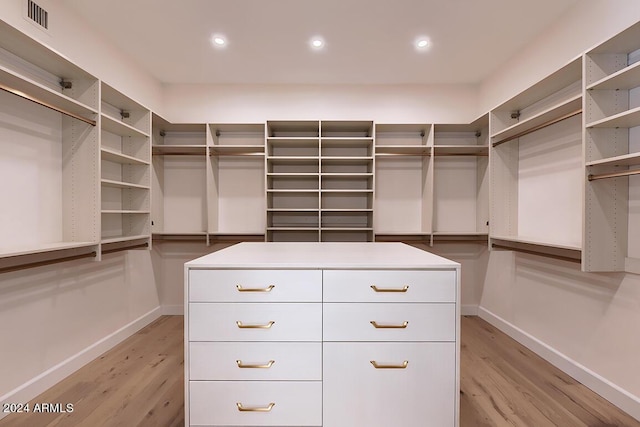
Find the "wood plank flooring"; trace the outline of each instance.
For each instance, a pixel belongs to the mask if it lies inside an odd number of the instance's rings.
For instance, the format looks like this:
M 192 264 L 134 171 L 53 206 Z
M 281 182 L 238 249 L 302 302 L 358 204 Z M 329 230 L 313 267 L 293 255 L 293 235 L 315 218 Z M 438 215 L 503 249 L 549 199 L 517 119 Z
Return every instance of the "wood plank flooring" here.
M 12 414 L 0 421 L 0 427 L 135 426 L 173 427 L 184 425 L 183 374 L 183 318 L 179 316 L 164 316 L 33 400 L 31 404 L 47 402 L 52 403 L 72 403 L 75 411 L 66 414 L 44 413 Z M 552 366 L 478 317 L 462 317 L 461 381 L 461 427 L 512 426 L 543 427 L 547 426 L 576 427 L 640 427 L 640 423 Z M 441 427 L 431 426 L 425 420 L 425 427 Z

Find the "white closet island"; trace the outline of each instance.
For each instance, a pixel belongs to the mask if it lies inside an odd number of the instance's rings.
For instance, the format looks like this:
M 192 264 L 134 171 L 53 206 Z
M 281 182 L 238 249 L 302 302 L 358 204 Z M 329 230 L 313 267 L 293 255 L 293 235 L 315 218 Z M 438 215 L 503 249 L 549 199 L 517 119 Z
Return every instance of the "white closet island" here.
M 193 426 L 261 426 L 388 427 L 458 426 L 459 421 L 459 311 L 460 267 L 457 263 L 402 243 L 254 242 L 238 244 L 185 263 L 185 424 Z

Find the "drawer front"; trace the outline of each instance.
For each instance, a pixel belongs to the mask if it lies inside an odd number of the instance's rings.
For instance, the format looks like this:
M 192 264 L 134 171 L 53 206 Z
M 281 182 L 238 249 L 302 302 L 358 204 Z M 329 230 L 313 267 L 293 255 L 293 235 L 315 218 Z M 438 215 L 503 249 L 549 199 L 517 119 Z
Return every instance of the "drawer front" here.
M 189 301 L 194 302 L 322 302 L 322 272 L 318 270 L 189 270 Z
M 455 304 L 443 303 L 391 303 L 387 304 L 361 303 L 348 304 L 342 303 L 329 303 L 323 305 L 323 341 L 454 341 L 456 332 Z
M 455 426 L 456 360 L 455 343 L 324 343 L 323 348 L 324 377 L 323 382 L 323 427 L 380 426 L 423 427 L 427 426 L 450 427 Z M 378 368 L 374 367 L 371 361 L 377 362 Z
M 189 303 L 189 341 L 305 341 L 310 342 L 322 340 L 322 303 L 304 303 L 300 304 L 284 303 Z
M 322 380 L 322 343 L 282 342 L 275 343 L 255 342 L 193 342 L 189 344 L 190 370 L 190 380 L 308 380 Z
M 190 389 L 190 425 L 245 426 L 322 426 L 322 382 L 223 382 L 192 381 L 189 385 Z M 240 403 L 244 409 L 264 409 L 261 411 L 241 411 L 237 408 Z M 273 402 L 271 409 L 267 410 Z
M 365 271 L 337 270 L 328 270 L 323 272 L 323 290 L 325 302 L 456 302 L 456 270 L 434 270 L 430 271 L 410 270 L 387 270 Z

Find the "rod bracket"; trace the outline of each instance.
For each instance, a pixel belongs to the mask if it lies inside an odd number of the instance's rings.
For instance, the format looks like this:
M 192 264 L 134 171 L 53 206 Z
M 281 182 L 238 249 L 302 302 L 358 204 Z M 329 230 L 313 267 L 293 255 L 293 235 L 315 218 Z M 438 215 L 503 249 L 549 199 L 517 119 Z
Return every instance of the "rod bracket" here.
M 511 113 L 510 117 L 513 119 L 519 119 L 520 117 L 520 111 L 515 111 Z
M 61 79 L 59 83 L 62 89 L 72 89 L 72 82 L 64 79 Z
M 130 117 L 130 113 L 127 111 L 122 110 L 120 113 L 122 119 L 126 119 Z

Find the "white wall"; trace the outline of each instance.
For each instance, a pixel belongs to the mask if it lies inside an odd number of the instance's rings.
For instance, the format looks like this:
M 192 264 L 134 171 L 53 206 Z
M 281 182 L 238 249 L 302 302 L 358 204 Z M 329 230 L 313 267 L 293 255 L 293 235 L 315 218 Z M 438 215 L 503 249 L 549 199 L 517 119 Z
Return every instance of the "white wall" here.
M 537 82 L 577 57 L 587 50 L 640 20 L 640 5 L 637 0 L 580 0 L 542 34 L 505 64 L 497 64 L 495 71 L 480 85 L 478 111 L 486 112 Z
M 160 314 L 156 280 L 149 251 L 130 251 L 103 256 L 102 262 L 82 260 L 1 274 L 0 279 L 0 340 L 3 344 L 0 354 L 0 402 L 26 402 L 148 323 Z
M 166 85 L 164 92 L 165 111 L 167 119 L 179 122 L 240 122 L 249 123 L 270 120 L 373 120 L 379 123 L 468 123 L 476 118 L 477 104 L 477 92 L 475 86 L 419 86 L 403 85 L 397 86 L 363 85 Z
M 99 78 L 149 108 L 162 114 L 162 86 L 153 76 L 141 68 L 129 57 L 111 45 L 102 37 L 98 35 L 85 23 L 69 10 L 59 0 L 38 0 L 38 4 L 49 12 L 49 31 L 45 32 L 28 21 L 23 16 L 23 10 L 26 0 L 2 0 L 0 10 L 0 19 L 4 21 L 65 57 L 88 72 Z

